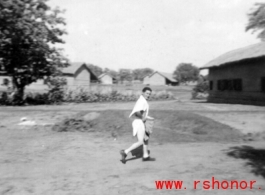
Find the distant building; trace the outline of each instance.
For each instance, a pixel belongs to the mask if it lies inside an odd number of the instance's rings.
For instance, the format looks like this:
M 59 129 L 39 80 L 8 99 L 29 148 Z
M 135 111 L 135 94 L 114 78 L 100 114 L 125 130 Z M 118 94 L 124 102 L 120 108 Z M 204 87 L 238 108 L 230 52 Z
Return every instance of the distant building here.
M 100 75 L 99 74 L 98 79 L 99 79 L 101 84 L 113 84 L 113 79 L 111 75 L 107 73 L 104 73 Z
M 98 82 L 98 78 L 94 74 L 88 67 L 85 63 L 70 63 L 72 64 L 68 67 L 62 70 L 64 78 L 66 78 L 67 82 L 67 86 L 70 88 L 77 87 L 84 87 L 88 86 L 92 83 L 96 83 Z M 39 79 L 38 81 L 33 83 L 28 86 L 26 86 L 26 89 L 39 91 L 37 90 L 44 90 L 48 89 L 48 87 L 43 79 Z M 6 89 L 5 83 L 9 83 L 11 86 L 11 76 L 8 75 L 4 72 L 0 72 L 0 89 Z
M 63 74 L 67 81 L 67 85 L 70 87 L 78 87 L 82 86 L 83 87 L 88 86 L 92 83 L 96 83 L 100 81 L 98 79 L 97 77 L 88 67 L 85 63 L 81 63 L 75 62 L 76 63 L 71 63 L 71 65 L 69 67 L 65 68 L 62 70 Z
M 200 69 L 209 69 L 209 73 L 208 77 L 210 88 L 208 99 L 209 102 L 231 103 L 252 104 L 261 105 L 265 105 L 265 41 L 257 44 L 252 45 L 242 48 L 234 50 L 224 54 L 217 58 L 212 60 Z
M 178 81 L 177 80 L 173 78 L 173 74 L 168 73 L 164 73 L 156 71 L 155 72 L 148 76 L 144 77 L 143 82 L 144 84 L 155 85 L 170 85 L 174 86 L 178 85 Z
M 149 75 L 148 75 L 144 77 L 143 80 L 143 84 L 149 84 Z

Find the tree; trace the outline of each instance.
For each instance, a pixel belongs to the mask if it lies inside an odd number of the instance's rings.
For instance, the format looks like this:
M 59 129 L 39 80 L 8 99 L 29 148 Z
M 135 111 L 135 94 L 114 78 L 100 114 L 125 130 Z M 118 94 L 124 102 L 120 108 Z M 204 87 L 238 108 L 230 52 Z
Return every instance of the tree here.
M 252 33 L 254 33 L 258 31 L 260 31 L 258 35 L 258 39 L 259 37 L 263 42 L 265 39 L 265 3 L 256 3 L 254 9 L 248 14 L 249 18 L 248 23 L 246 27 L 246 31 L 251 30 L 252 30 Z
M 66 34 L 65 30 L 61 28 L 66 24 L 63 18 L 59 15 L 63 13 L 59 8 L 53 9 L 46 4 L 47 0 L 0 0 L 0 7 L 0 69 L 12 77 L 12 83 L 17 100 L 22 101 L 23 99 L 25 86 L 40 79 L 59 73 L 61 68 L 68 66 L 68 60 L 63 57 L 61 50 L 57 48 L 55 44 L 64 42 L 61 37 L 62 35 Z
M 106 73 L 110 72 L 110 69 L 109 68 L 105 68 L 103 72 Z
M 176 69 L 173 74 L 174 74 L 174 77 L 179 81 L 185 83 L 189 81 L 197 81 L 199 76 L 199 68 L 195 66 L 190 63 L 180 63 L 176 68 Z
M 136 80 L 140 80 L 142 81 L 145 76 L 149 75 L 154 72 L 152 69 L 148 68 L 143 68 L 141 69 L 134 69 L 132 73 L 133 75 L 133 79 Z
M 132 73 L 130 72 L 133 72 L 129 69 L 120 69 L 119 72 L 119 80 L 123 82 L 124 81 L 132 81 L 133 79 Z
M 117 79 L 118 75 L 118 72 L 117 71 L 106 68 L 104 69 L 104 73 L 106 73 L 110 74 L 111 77 L 115 79 Z
M 101 67 L 91 64 L 88 65 L 88 66 L 90 69 L 97 77 L 103 73 L 103 71 Z

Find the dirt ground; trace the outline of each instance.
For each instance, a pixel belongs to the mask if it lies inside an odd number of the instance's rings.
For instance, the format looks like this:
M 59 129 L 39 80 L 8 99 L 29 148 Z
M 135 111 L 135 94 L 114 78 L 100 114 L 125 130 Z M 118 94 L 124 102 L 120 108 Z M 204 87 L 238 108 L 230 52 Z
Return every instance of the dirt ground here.
M 141 158 L 128 155 L 126 164 L 121 164 L 119 151 L 130 146 L 136 140 L 132 136 L 130 120 L 126 118 L 134 103 L 113 103 L 73 104 L 54 106 L 0 107 L 0 195 L 26 195 L 30 194 L 39 195 L 77 195 L 100 194 L 186 194 L 229 194 L 233 195 L 250 194 L 265 194 L 265 145 L 264 141 L 265 121 L 265 107 L 241 105 L 217 104 L 206 103 L 202 101 L 174 100 L 174 101 L 150 102 L 150 115 L 156 116 L 156 126 L 150 141 L 151 156 L 156 158 L 156 161 L 148 162 L 142 162 Z M 88 131 L 70 131 L 60 132 L 53 130 L 53 125 L 77 115 L 94 112 L 101 114 Z M 213 177 L 221 183 L 225 180 L 229 182 L 233 180 L 240 182 L 245 181 L 249 183 L 255 181 L 252 189 L 248 186 L 245 190 L 241 189 L 214 189 L 203 189 L 203 181 L 207 180 L 212 181 Z M 156 189 L 155 180 L 180 180 L 184 181 L 182 189 Z M 37 125 L 18 125 L 24 116 L 30 121 L 34 121 Z M 199 180 L 200 182 L 195 190 L 194 182 Z

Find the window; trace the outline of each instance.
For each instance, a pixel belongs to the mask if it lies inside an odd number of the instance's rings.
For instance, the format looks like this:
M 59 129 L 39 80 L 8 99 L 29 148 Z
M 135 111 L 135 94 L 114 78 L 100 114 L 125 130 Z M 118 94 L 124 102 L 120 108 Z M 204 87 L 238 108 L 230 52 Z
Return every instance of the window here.
M 209 90 L 213 90 L 213 81 L 210 81 L 209 84 Z
M 262 77 L 261 80 L 261 91 L 264 92 L 265 92 L 265 77 Z
M 217 89 L 221 91 L 227 90 L 230 91 L 242 91 L 242 79 L 225 79 L 223 80 L 218 80 L 217 83 Z

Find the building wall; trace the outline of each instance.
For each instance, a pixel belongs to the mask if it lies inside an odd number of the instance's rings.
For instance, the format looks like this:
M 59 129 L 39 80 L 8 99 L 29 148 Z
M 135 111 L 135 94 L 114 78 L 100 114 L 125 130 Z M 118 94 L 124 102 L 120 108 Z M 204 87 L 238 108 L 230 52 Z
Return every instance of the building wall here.
M 26 90 L 41 91 L 48 90 L 48 87 L 45 83 L 44 85 L 44 80 L 42 79 L 40 79 L 36 82 L 34 82 L 27 86 L 26 85 Z
M 112 77 L 111 77 L 108 75 L 104 75 L 104 76 L 100 78 L 101 83 L 104 84 L 113 84 L 113 80 Z
M 166 84 L 165 80 L 166 80 L 164 77 L 157 73 L 154 74 L 150 77 L 149 78 L 148 83 L 145 84 L 156 85 L 164 85 Z
M 75 80 L 73 76 L 67 76 L 63 77 L 65 78 L 68 86 L 73 86 L 74 84 L 74 80 Z
M 76 77 L 74 80 L 74 84 L 72 85 L 79 86 L 85 86 L 83 87 L 88 86 L 90 85 L 90 73 L 85 69 L 83 69 Z
M 146 84 L 144 85 L 149 84 L 149 76 L 145 77 L 143 80 L 143 84 Z
M 264 60 L 260 59 L 261 60 L 254 60 L 242 63 L 234 64 L 217 68 L 211 68 L 209 71 L 209 81 L 213 81 L 213 87 L 211 91 L 210 89 L 208 100 L 210 102 L 230 103 L 251 104 L 265 104 L 265 92 L 262 92 L 261 87 L 261 78 L 265 76 L 265 64 Z M 242 79 L 242 91 L 228 90 L 220 91 L 217 86 L 218 80 L 223 80 L 226 79 Z

